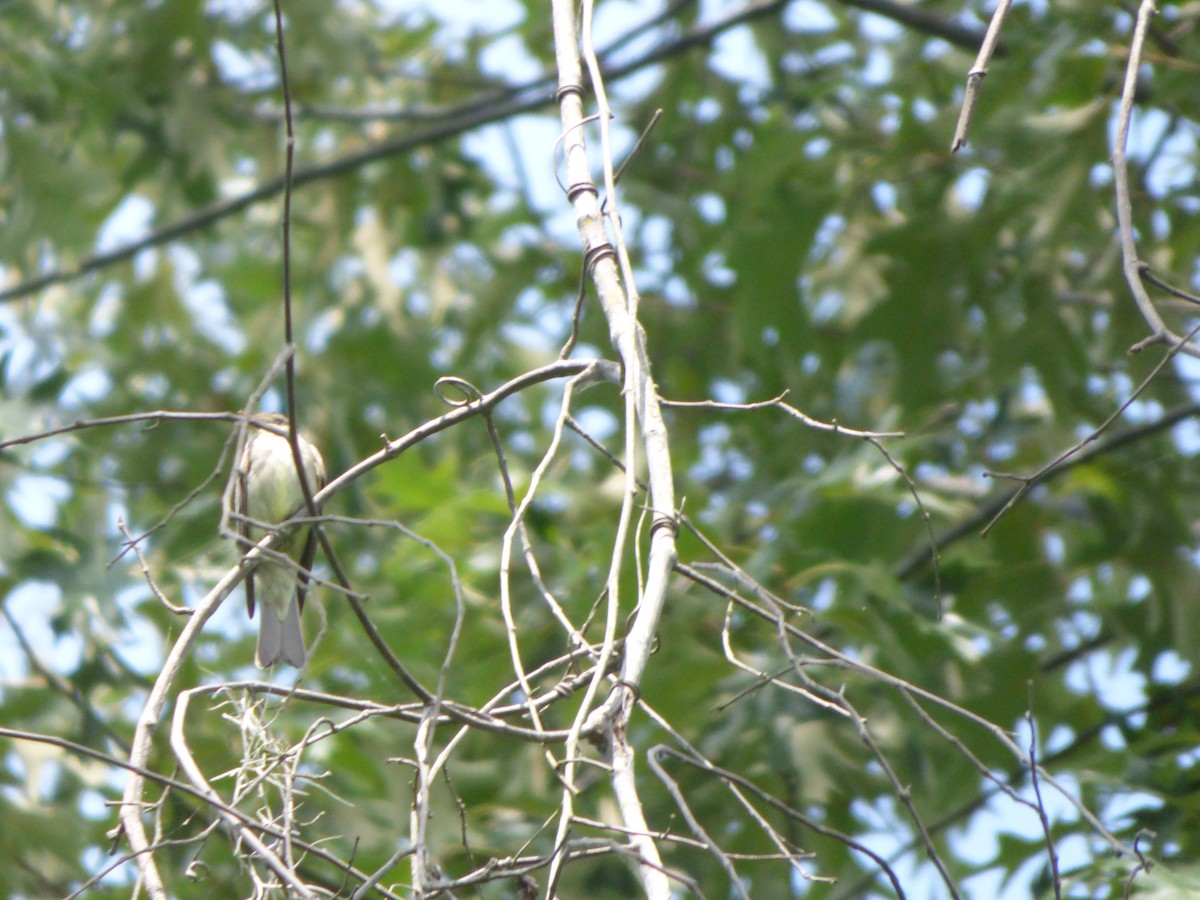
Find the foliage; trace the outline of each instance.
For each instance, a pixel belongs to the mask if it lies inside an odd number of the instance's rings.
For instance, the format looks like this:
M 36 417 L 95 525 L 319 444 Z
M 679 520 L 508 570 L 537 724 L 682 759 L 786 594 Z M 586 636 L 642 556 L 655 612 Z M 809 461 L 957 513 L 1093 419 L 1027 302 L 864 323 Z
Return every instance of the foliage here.
M 1193 352 L 1153 338 L 1122 273 L 1110 156 L 1135 19 L 1117 3 L 1019 3 L 1006 19 L 964 151 L 949 152 L 966 79 L 993 8 L 976 0 L 626 4 L 608 0 L 594 12 L 614 118 L 620 209 L 654 383 L 665 400 L 721 402 L 664 409 L 679 524 L 677 565 L 628 727 L 643 814 L 677 889 L 707 896 L 993 896 L 1002 883 L 1028 895 L 1184 897 L 1196 879 L 1199 827 L 1195 528 L 1200 512 Z M 112 841 L 137 716 L 186 620 L 163 602 L 195 606 L 236 562 L 218 533 L 236 418 L 97 420 L 160 411 L 237 414 L 283 350 L 284 109 L 270 6 L 166 1 L 16 4 L 1 17 L 0 595 L 4 617 L 0 892 L 7 896 L 124 895 L 139 875 L 125 836 Z M 330 497 L 324 530 L 378 637 L 439 703 L 422 703 L 374 648 L 343 595 L 322 588 L 305 611 L 313 658 L 296 696 L 266 692 L 237 594 L 206 625 L 180 671 L 147 765 L 156 775 L 192 785 L 168 736 L 174 709 L 190 755 L 225 801 L 302 842 L 262 835 L 315 893 L 350 895 L 374 871 L 382 894 L 409 895 L 413 847 L 426 865 L 421 891 L 477 874 L 477 897 L 525 896 L 628 897 L 646 890 L 599 742 L 580 742 L 569 844 L 556 841 L 564 800 L 564 732 L 614 687 L 585 696 L 593 663 L 561 621 L 603 644 L 613 548 L 619 546 L 617 634 L 631 627 L 651 548 L 650 499 L 638 493 L 628 536 L 620 528 L 628 423 L 621 389 L 605 382 L 574 392 L 558 452 L 550 456 L 566 377 L 534 382 L 366 471 Z M 454 406 L 557 359 L 580 309 L 573 359 L 619 358 L 571 216 L 548 4 L 345 4 L 284 0 L 285 34 L 296 143 L 288 226 L 298 419 L 338 474 Z M 1196 97 L 1199 11 L 1183 1 L 1159 3 L 1140 70 L 1128 161 L 1137 250 L 1155 275 L 1184 292 L 1200 289 Z M 146 816 L 167 890 L 174 897 L 245 896 L 276 878 L 204 798 L 150 781 Z M 1151 285 L 1158 311 L 1177 335 L 1194 328 L 1193 304 Z M 515 520 L 505 481 L 527 508 L 502 592 L 503 536 Z M 531 722 L 511 657 L 516 646 L 536 697 L 562 693 Z M 1017 481 L 1099 432 L 1008 509 Z M 905 433 L 880 439 L 810 427 L 789 409 L 845 429 Z M 600 128 L 587 124 L 593 175 L 600 181 Z M 285 406 L 283 378 L 275 377 L 264 404 Z M 510 730 L 470 713 L 492 703 Z M 301 761 L 269 765 L 299 745 Z

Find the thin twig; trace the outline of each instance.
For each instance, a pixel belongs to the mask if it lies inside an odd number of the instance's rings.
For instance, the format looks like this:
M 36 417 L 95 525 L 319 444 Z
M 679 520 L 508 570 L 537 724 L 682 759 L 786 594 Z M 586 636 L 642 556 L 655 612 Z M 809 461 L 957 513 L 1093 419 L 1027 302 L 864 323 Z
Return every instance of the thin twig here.
M 1025 717 L 1030 732 L 1028 749 L 1029 755 L 1031 784 L 1036 800 L 1035 806 L 1042 829 L 1047 849 L 1051 878 L 1056 900 L 1061 900 L 1061 876 L 1059 870 L 1059 861 L 1054 842 L 1052 830 L 1047 814 L 1044 801 L 1042 797 L 1038 774 L 1039 766 L 1037 751 L 1037 730 L 1032 711 L 1032 697 L 1033 689 L 1031 681 L 1029 686 L 1030 698 Z
M 1042 476 L 1042 482 L 1049 481 L 1076 467 L 1171 428 L 1180 422 L 1200 415 L 1200 403 L 1188 403 L 1165 411 L 1156 421 L 1136 425 L 1114 433 L 1106 439 L 1066 460 Z M 972 514 L 942 531 L 934 547 L 923 547 L 899 562 L 892 569 L 893 575 L 900 580 L 910 578 L 936 554 L 942 552 L 949 546 L 971 535 L 1013 502 L 1019 487 L 984 501 Z
M 742 879 L 738 874 L 730 859 L 717 842 L 710 837 L 692 811 L 685 794 L 676 781 L 663 768 L 656 753 L 651 752 L 646 755 L 647 765 L 665 787 L 675 802 L 676 806 L 692 831 L 711 856 L 715 857 L 730 879 L 730 889 L 737 896 L 750 900 Z
M 1200 297 L 1180 289 L 1164 281 L 1156 276 L 1150 268 L 1149 264 L 1143 262 L 1141 270 L 1142 277 L 1153 284 L 1166 291 L 1173 296 L 1194 305 L 1200 305 Z
M 151 411 L 85 420 L 76 420 L 68 424 L 42 431 L 0 441 L 0 450 L 19 445 L 33 443 L 61 435 L 92 428 L 105 427 L 141 422 L 147 422 L 146 430 L 155 427 L 158 421 L 215 421 L 237 423 L 241 417 L 238 413 L 218 412 L 185 412 L 165 410 Z
M 751 411 L 769 408 L 777 408 L 811 428 L 828 433 L 843 434 L 852 437 L 865 439 L 872 438 L 903 438 L 906 434 L 901 431 L 879 432 L 859 430 L 845 427 L 836 421 L 826 422 L 813 418 L 795 407 L 783 402 L 789 391 L 785 391 L 767 400 L 741 403 L 725 402 L 708 399 L 699 401 L 688 401 L 661 399 L 663 407 L 687 409 L 696 408 L 735 411 Z
M 951 145 L 951 152 L 956 152 L 966 144 L 967 138 L 983 79 L 988 73 L 988 65 L 997 47 L 1002 26 L 1011 5 L 1011 0 L 999 0 L 974 64 L 969 72 L 962 106 Z
M 957 900 L 959 894 L 922 818 L 912 801 L 911 792 L 900 780 L 889 760 L 877 743 L 867 724 L 867 720 L 848 699 L 844 686 L 835 691 L 817 682 L 808 675 L 807 670 L 812 664 L 842 666 L 841 660 L 831 658 L 813 661 L 799 659 L 792 649 L 782 610 L 777 607 L 774 611 L 778 643 L 791 664 L 791 669 L 804 686 L 798 687 L 771 679 L 779 687 L 794 690 L 823 708 L 835 710 L 853 722 L 860 739 L 873 755 L 892 787 L 893 793 L 900 801 L 914 825 L 930 860 L 939 873 L 951 897 Z M 725 636 L 727 658 L 733 654 L 726 627 Z M 733 606 L 731 601 L 727 607 L 726 619 L 728 624 Z
M 994 478 L 1001 478 L 1018 481 L 1018 487 L 982 530 L 981 536 L 986 537 L 1002 516 L 1010 509 L 1032 488 L 1073 457 L 1077 456 L 1087 445 L 1098 440 L 1108 428 L 1146 389 L 1166 364 L 1185 347 L 1200 330 L 1198 323 L 1188 334 L 1175 343 L 1121 405 L 1083 439 L 1062 452 L 1030 475 L 1022 476 L 1010 473 L 987 473 Z
M 748 612 L 785 630 L 787 634 L 849 669 L 897 690 L 904 690 L 985 729 L 1020 762 L 1026 762 L 1028 757 L 1009 732 L 982 716 L 969 710 L 934 692 L 916 685 L 886 671 L 850 657 L 809 633 L 781 620 L 778 615 L 752 602 L 684 563 L 677 563 L 676 571 L 719 596 L 732 601 Z M 1128 854 L 1129 848 L 1112 834 L 1084 804 L 1040 766 L 1039 774 L 1044 782 L 1054 787 L 1078 812 L 1091 828 L 1119 854 Z
M 1132 896 L 1133 884 L 1137 876 L 1142 872 L 1148 872 L 1153 867 L 1154 863 L 1146 857 L 1140 847 L 1140 841 L 1143 836 L 1155 837 L 1154 833 L 1142 828 L 1134 838 L 1133 849 L 1138 862 L 1125 881 L 1123 897 L 1127 899 Z
M 117 528 L 126 539 L 127 545 L 134 551 L 142 572 L 143 577 L 155 598 L 172 613 L 178 615 L 191 615 L 194 611 L 189 607 L 172 603 L 158 586 L 142 553 L 138 542 L 129 531 L 123 517 L 119 516 L 116 523 Z
M 870 858 L 888 878 L 898 898 L 907 897 L 896 873 L 881 855 L 848 835 L 798 811 L 759 787 L 749 780 L 729 770 L 716 765 L 703 758 L 694 758 L 691 754 L 660 744 L 647 750 L 647 754 L 669 755 L 701 771 L 708 772 L 727 784 L 739 787 L 748 791 L 772 808 L 816 833 L 839 842 L 853 850 Z

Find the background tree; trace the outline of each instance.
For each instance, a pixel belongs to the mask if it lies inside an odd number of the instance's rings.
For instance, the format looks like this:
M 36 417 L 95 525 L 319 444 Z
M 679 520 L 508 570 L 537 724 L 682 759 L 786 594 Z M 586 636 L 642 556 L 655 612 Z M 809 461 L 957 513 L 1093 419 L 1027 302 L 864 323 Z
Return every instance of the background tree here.
M 0 17 L 0 113 L 3 117 L 0 505 L 4 776 L 0 879 L 5 896 L 127 895 L 240 896 L 262 889 L 311 896 L 943 896 L 1192 896 L 1197 887 L 1197 455 L 1194 318 L 1198 241 L 1196 3 L 1025 3 L 994 19 L 991 3 L 870 0 L 544 4 L 282 4 L 295 156 L 290 170 L 276 18 L 270 5 L 163 2 L 19 4 Z M 233 543 L 217 538 L 241 410 L 286 407 L 284 296 L 294 321 L 295 415 L 323 450 L 333 484 L 323 493 L 325 553 L 306 616 L 312 659 L 296 690 L 291 669 L 263 681 L 238 594 Z M 986 69 L 965 148 L 951 153 L 968 73 Z M 980 54 L 989 21 L 1001 28 L 994 55 Z

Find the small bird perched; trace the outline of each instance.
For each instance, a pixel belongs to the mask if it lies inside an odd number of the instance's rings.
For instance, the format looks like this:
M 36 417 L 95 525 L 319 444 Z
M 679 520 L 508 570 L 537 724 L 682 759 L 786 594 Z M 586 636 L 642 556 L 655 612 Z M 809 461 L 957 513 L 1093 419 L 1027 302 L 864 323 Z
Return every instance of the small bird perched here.
M 257 666 L 267 669 L 281 661 L 300 669 L 306 663 L 306 651 L 300 621 L 310 570 L 315 557 L 316 535 L 313 526 L 285 529 L 274 543 L 274 552 L 292 559 L 291 565 L 267 555 L 245 579 L 248 616 L 254 617 L 257 591 L 263 605 L 255 658 Z M 304 506 L 305 500 L 288 437 L 289 419 L 279 413 L 260 413 L 250 420 L 251 431 L 239 464 L 234 492 L 234 506 L 240 517 L 238 529 L 244 554 L 268 532 L 250 523 L 277 524 L 287 520 Z M 297 441 L 309 491 L 315 493 L 325 484 L 325 467 L 321 454 L 313 444 L 298 434 Z

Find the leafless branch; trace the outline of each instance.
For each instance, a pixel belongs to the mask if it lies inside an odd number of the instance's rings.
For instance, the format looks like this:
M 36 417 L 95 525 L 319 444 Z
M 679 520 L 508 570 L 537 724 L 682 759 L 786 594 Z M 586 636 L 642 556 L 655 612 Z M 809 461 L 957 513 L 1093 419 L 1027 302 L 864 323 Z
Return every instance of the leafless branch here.
M 119 517 L 116 524 L 118 529 L 126 538 L 127 546 L 134 551 L 144 578 L 152 593 L 159 602 L 172 613 L 178 615 L 190 615 L 194 612 L 191 608 L 172 603 L 158 586 L 140 549 L 139 543 L 128 530 L 123 518 Z
M 1051 480 L 1077 466 L 1170 429 L 1180 422 L 1200 415 L 1200 404 L 1188 403 L 1165 411 L 1156 421 L 1136 425 L 1114 433 L 1073 455 L 1056 466 L 1051 467 L 1039 479 L 1043 482 Z M 1004 510 L 1013 504 L 1026 491 L 1019 487 L 993 497 L 983 503 L 970 515 L 941 532 L 933 548 L 924 547 L 905 558 L 892 569 L 896 578 L 905 579 L 911 577 L 930 561 L 932 554 L 976 533 L 977 529 L 993 520 Z
M 970 127 L 983 79 L 988 73 L 988 66 L 998 44 L 1000 31 L 1011 4 L 1011 0 L 998 0 L 997 5 L 975 62 L 968 74 L 967 82 L 960 114 L 951 145 L 951 152 L 956 152 L 966 144 Z
M 1009 473 L 990 473 L 992 477 L 1017 481 L 1019 485 L 983 529 L 982 536 L 986 536 L 1003 515 L 1017 503 L 1029 490 L 1071 459 L 1081 453 L 1086 446 L 1098 440 L 1103 434 L 1147 388 L 1166 364 L 1188 345 L 1200 329 L 1200 323 L 1184 337 L 1175 342 L 1163 357 L 1121 405 L 1083 439 L 1062 452 L 1029 476 L 1022 476 Z
M 730 887 L 733 893 L 745 900 L 750 900 L 750 896 L 746 891 L 743 880 L 738 874 L 730 859 L 717 842 L 712 839 L 693 813 L 684 793 L 676 782 L 661 765 L 655 753 L 647 753 L 647 763 L 651 770 L 665 787 L 675 802 L 676 807 L 700 842 L 711 855 L 715 857 L 730 879 Z
M 1138 255 L 1132 206 L 1127 149 L 1138 78 L 1146 36 L 1150 21 L 1155 12 L 1155 0 L 1141 0 L 1135 22 L 1123 86 L 1112 155 L 1119 239 L 1125 278 L 1139 310 L 1151 329 L 1151 335 L 1134 347 L 1134 353 L 1154 343 L 1168 344 L 1176 351 L 1200 358 L 1200 349 L 1190 342 L 1191 335 L 1183 339 L 1168 328 L 1157 311 L 1142 282 L 1144 266 Z
M 735 603 L 743 609 L 785 631 L 788 636 L 822 654 L 828 664 L 835 662 L 847 669 L 899 691 L 906 691 L 917 697 L 985 730 L 1021 763 L 1028 764 L 1027 755 L 1008 731 L 976 713 L 957 704 L 933 691 L 911 683 L 891 673 L 850 657 L 808 632 L 782 620 L 777 612 L 764 608 L 709 578 L 685 563 L 679 563 L 676 568 L 680 573 L 719 596 Z M 1040 766 L 1039 776 L 1063 796 L 1098 835 L 1117 853 L 1128 854 L 1128 848 L 1108 830 L 1082 802 Z
M 896 873 L 882 856 L 859 841 L 802 813 L 760 788 L 745 777 L 687 753 L 659 743 L 647 752 L 660 756 L 669 755 L 701 771 L 710 773 L 728 785 L 737 787 L 756 797 L 771 808 L 818 834 L 837 841 L 871 859 L 887 877 L 898 898 L 907 897 Z
M 1031 697 L 1030 706 L 1026 711 L 1026 721 L 1030 731 L 1028 753 L 1029 751 L 1031 785 L 1036 799 L 1035 807 L 1037 811 L 1047 849 L 1051 878 L 1056 900 L 1062 900 L 1061 886 L 1062 882 L 1059 870 L 1058 855 L 1056 851 L 1052 831 L 1041 792 L 1038 774 L 1037 731 L 1032 711 L 1032 685 L 1030 691 Z
M 606 586 L 605 632 L 596 673 L 585 694 L 568 739 L 562 777 L 565 785 L 555 847 L 565 847 L 573 810 L 572 790 L 580 734 L 596 735 L 613 770 L 610 779 L 625 824 L 633 831 L 643 888 L 653 900 L 669 896 L 670 889 L 653 841 L 649 839 L 632 769 L 633 755 L 625 727 L 652 644 L 665 596 L 667 578 L 674 560 L 673 483 L 667 437 L 637 317 L 638 297 L 622 232 L 609 127 L 612 116 L 591 33 L 592 3 L 585 0 L 582 11 L 582 52 L 597 105 L 606 200 L 601 208 L 583 140 L 583 73 L 572 5 L 564 0 L 552 3 L 559 90 L 558 98 L 563 129 L 561 137 L 567 182 L 567 198 L 574 208 L 587 264 L 624 371 L 626 480 Z M 649 472 L 650 504 L 654 514 L 647 574 L 637 605 L 637 614 L 625 641 L 620 678 L 603 707 L 591 708 L 614 648 L 620 595 L 620 574 L 637 485 L 632 466 L 639 428 Z M 553 892 L 564 857 L 557 853 L 549 875 L 549 892 Z

